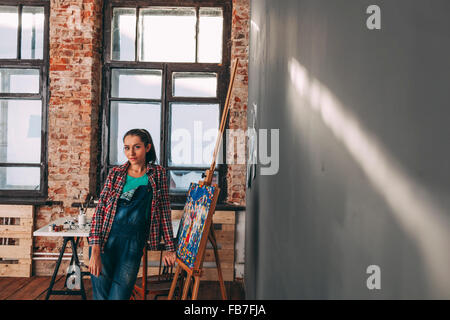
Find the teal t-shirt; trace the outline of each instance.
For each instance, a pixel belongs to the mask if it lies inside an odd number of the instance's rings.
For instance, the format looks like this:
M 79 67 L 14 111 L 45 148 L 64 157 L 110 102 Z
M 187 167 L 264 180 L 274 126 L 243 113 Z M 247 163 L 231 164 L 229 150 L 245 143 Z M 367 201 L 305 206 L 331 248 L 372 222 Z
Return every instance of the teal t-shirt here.
M 127 174 L 126 181 L 124 186 L 122 192 L 121 198 L 124 198 L 129 200 L 132 196 L 137 187 L 141 186 L 142 185 L 148 185 L 148 182 L 149 183 L 147 174 L 142 175 L 144 176 L 138 177 L 133 177 Z
M 133 177 L 127 174 L 126 180 L 120 198 L 125 199 L 129 201 L 133 198 L 134 193 L 137 189 L 138 187 L 142 185 L 146 186 L 149 185 L 148 175 L 146 174 L 140 177 Z M 148 201 L 145 212 L 148 221 L 150 221 L 151 202 L 152 198 L 152 193 L 149 197 L 147 197 Z M 152 192 L 151 190 L 148 192 Z

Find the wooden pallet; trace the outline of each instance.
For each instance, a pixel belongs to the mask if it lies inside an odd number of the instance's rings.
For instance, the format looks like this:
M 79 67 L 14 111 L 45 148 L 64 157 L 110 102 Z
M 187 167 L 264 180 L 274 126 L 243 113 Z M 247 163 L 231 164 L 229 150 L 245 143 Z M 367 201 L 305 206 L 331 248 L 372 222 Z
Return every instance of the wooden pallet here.
M 22 205 L 0 205 L 0 217 L 3 222 L 0 226 L 0 238 L 14 239 L 13 244 L 9 243 L 5 244 L 0 240 L 0 277 L 30 277 L 32 268 L 32 252 L 33 246 L 32 241 L 34 206 Z M 7 224 L 10 218 L 15 219 L 15 224 Z

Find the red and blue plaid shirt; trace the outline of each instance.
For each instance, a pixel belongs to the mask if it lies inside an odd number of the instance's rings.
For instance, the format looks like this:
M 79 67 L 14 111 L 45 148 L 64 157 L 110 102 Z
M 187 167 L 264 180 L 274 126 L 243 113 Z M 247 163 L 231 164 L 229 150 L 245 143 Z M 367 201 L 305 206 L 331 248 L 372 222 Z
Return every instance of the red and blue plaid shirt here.
M 165 245 L 165 249 L 169 251 L 175 251 L 175 247 L 173 241 L 173 235 L 170 204 L 168 195 L 167 172 L 165 168 L 159 165 L 148 163 L 146 172 L 153 191 L 153 195 L 151 209 L 151 220 L 148 245 L 150 250 L 159 250 L 158 247 L 162 235 Z M 88 239 L 90 245 L 97 244 L 101 244 L 101 251 L 103 252 L 113 223 L 118 201 L 124 187 L 128 170 L 130 164 L 128 160 L 125 164 L 112 168 L 109 172 L 101 193 L 93 216 L 90 233 Z

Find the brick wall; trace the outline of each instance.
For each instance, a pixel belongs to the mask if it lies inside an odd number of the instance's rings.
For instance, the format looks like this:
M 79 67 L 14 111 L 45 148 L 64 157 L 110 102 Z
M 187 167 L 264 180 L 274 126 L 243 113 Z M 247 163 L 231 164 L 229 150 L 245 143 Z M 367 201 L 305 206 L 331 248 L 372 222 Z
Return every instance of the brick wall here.
M 231 38 L 232 44 L 231 57 L 232 61 L 238 57 L 240 61 L 236 73 L 230 108 L 228 128 L 233 130 L 240 129 L 246 131 L 247 127 L 247 112 L 248 90 L 248 58 L 249 36 L 250 12 L 250 7 L 249 0 L 233 0 L 232 27 Z M 235 150 L 245 150 L 245 146 L 235 144 L 234 140 L 228 140 L 227 147 L 227 159 L 234 159 L 236 164 L 230 164 L 228 167 L 227 180 L 228 196 L 227 201 L 234 204 L 245 205 L 246 183 L 246 168 L 245 164 L 240 164 Z
M 101 55 L 102 33 L 102 0 L 51 0 L 50 25 L 50 85 L 48 147 L 49 168 L 48 183 L 49 200 L 62 201 L 63 205 L 41 206 L 36 208 L 35 229 L 39 228 L 58 217 L 77 214 L 77 209 L 70 207 L 81 193 L 84 198 L 88 192 L 94 193 L 96 189 L 97 157 L 99 153 L 98 141 L 100 132 L 98 127 L 99 107 L 101 95 Z M 229 117 L 229 127 L 246 130 L 248 52 L 249 20 L 249 0 L 233 0 L 232 58 L 238 57 L 241 61 L 237 73 Z M 227 178 L 228 190 L 228 202 L 245 205 L 245 165 L 230 165 Z M 37 237 L 34 243 L 34 252 L 58 252 L 63 240 L 57 238 Z M 54 261 L 45 261 L 37 260 L 33 262 L 35 275 L 50 275 L 54 267 Z M 61 270 L 65 270 L 67 262 L 62 265 Z

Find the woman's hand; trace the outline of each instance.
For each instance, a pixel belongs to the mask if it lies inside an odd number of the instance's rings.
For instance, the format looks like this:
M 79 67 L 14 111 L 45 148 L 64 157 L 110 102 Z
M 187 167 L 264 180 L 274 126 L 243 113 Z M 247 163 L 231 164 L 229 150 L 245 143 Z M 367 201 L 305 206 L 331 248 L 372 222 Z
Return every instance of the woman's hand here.
M 89 272 L 93 275 L 99 278 L 102 268 L 100 253 L 100 246 L 98 245 L 94 245 L 91 249 L 91 256 L 89 262 Z
M 175 251 L 170 251 L 168 252 L 166 251 L 163 257 L 164 264 L 168 266 L 172 266 L 174 265 L 176 260 L 176 256 Z

